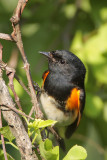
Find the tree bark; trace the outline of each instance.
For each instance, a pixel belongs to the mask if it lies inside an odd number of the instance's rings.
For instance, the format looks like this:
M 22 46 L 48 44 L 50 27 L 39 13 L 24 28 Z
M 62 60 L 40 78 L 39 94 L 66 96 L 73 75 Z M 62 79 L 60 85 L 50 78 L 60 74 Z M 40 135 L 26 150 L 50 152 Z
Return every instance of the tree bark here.
M 38 158 L 35 153 L 32 149 L 32 145 L 29 137 L 19 116 L 17 113 L 11 110 L 7 107 L 4 106 L 10 106 L 14 108 L 15 108 L 15 105 L 10 95 L 7 87 L 4 80 L 1 77 L 0 79 L 0 105 L 4 105 L 2 106 L 1 107 L 2 113 L 4 118 L 7 122 L 10 127 L 11 130 L 16 139 L 16 142 L 19 149 L 21 155 L 21 159 L 24 160 L 38 160 Z

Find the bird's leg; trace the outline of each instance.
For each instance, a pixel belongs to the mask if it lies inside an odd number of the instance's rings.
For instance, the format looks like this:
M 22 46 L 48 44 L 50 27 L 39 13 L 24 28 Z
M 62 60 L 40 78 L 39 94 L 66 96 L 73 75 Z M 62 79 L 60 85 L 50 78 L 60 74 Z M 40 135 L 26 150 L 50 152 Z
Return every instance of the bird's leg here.
M 35 90 L 36 92 L 37 90 L 37 93 L 41 92 L 41 90 L 37 82 L 33 81 L 33 86 Z

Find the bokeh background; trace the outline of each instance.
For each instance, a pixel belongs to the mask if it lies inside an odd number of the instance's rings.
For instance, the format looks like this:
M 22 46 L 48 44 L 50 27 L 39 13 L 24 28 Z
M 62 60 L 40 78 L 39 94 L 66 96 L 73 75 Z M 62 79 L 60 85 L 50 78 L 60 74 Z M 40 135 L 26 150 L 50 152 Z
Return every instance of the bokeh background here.
M 58 49 L 61 50 L 63 49 L 71 51 L 79 57 L 84 63 L 87 69 L 86 82 L 85 80 L 86 92 L 86 103 L 83 117 L 79 126 L 77 130 L 70 140 L 65 140 L 66 144 L 67 150 L 75 144 L 81 145 L 86 148 L 88 156 L 86 160 L 107 160 L 107 0 L 29 0 L 21 18 L 21 27 L 22 37 L 26 54 L 29 62 L 31 71 L 32 79 L 40 85 L 42 84 L 42 74 L 47 68 L 47 60 L 37 52 L 42 51 L 49 51 Z M 15 7 L 16 7 L 18 0 L 0 0 L 0 32 L 11 34 L 12 30 L 11 22 L 9 20 L 11 17 Z M 16 73 L 27 86 L 26 75 L 23 68 L 23 63 L 19 52 L 15 47 L 15 43 L 3 40 L 0 40 L 3 46 L 3 61 L 8 63 L 13 52 L 16 56 L 18 51 L 18 56 L 16 69 Z M 15 88 L 17 93 L 20 98 L 21 104 L 24 111 L 28 114 L 31 108 L 31 104 L 30 99 L 21 86 L 14 80 Z M 11 147 L 7 145 L 7 151 L 17 160 L 19 160 L 19 153 L 17 152 Z M 4 73 L 4 77 L 7 83 L 9 82 Z M 61 152 L 61 160 L 65 153 Z

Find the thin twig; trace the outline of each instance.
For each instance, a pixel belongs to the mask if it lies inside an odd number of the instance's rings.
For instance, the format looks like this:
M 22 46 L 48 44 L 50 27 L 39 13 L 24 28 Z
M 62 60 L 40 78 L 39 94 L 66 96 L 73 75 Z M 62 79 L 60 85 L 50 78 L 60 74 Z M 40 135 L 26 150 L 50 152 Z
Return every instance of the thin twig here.
M 10 68 L 8 65 L 1 60 L 0 61 L 0 68 L 3 69 L 7 70 L 9 72 L 14 72 L 15 74 L 15 69 L 14 68 Z
M 50 131 L 55 137 L 57 140 L 61 139 L 61 138 L 54 129 L 53 127 L 48 127 Z
M 14 72 L 14 77 L 20 84 L 27 93 L 31 96 L 30 92 L 26 86 L 24 84 L 19 78 L 16 74 L 15 72 L 16 72 L 14 68 L 9 67 L 7 64 L 0 60 L 0 68 L 4 70 L 4 69 L 8 72 Z
M 21 15 L 25 7 L 28 0 L 18 0 L 18 3 L 14 13 L 11 19 L 13 30 L 13 31 L 11 35 L 13 41 L 17 43 L 16 44 L 22 56 L 22 57 L 24 64 L 24 69 L 25 69 L 28 82 L 28 85 L 30 89 L 31 94 L 31 98 L 33 106 L 35 106 L 36 116 L 37 117 L 41 118 L 41 112 L 39 108 L 35 92 L 33 85 L 32 79 L 30 73 L 30 66 L 27 60 L 25 52 L 23 47 L 23 43 L 22 41 L 20 27 L 19 23 Z M 26 132 L 21 120 L 17 114 L 9 109 L 6 110 L 8 111 L 2 111 L 4 118 L 8 123 L 14 136 L 16 137 L 16 141 L 20 151 L 22 160 L 36 160 L 38 159 L 35 153 L 32 149 L 32 145 L 27 133 Z M 3 104 L 7 106 L 11 106 L 14 108 L 15 108 L 14 104 L 10 95 L 9 94 L 7 86 L 6 87 L 5 83 L 1 77 L 0 79 L 0 104 Z M 2 110 L 6 108 L 2 106 L 1 108 Z
M 33 118 L 28 115 L 27 115 L 23 112 L 22 112 L 19 110 L 10 106 L 9 106 L 2 104 L 0 106 L 2 106 L 8 108 L 16 113 L 17 113 L 28 118 L 32 120 L 34 120 L 34 118 Z M 5 111 L 7 110 L 2 110 Z
M 35 107 L 33 105 L 29 113 L 30 118 L 31 117 L 34 111 Z M 28 117 L 28 122 L 30 120 Z
M 25 4 L 29 1 L 27 0 L 19 0 L 15 11 L 11 19 L 13 30 L 12 35 L 11 33 L 12 38 L 16 41 L 16 44 L 21 54 L 24 64 L 24 69 L 25 69 L 28 82 L 28 84 L 31 94 L 31 99 L 32 103 L 35 108 L 36 114 L 36 118 L 41 118 L 42 112 L 40 110 L 38 102 L 36 96 L 35 91 L 34 89 L 32 80 L 30 72 L 30 66 L 27 60 L 23 45 L 22 39 L 21 36 L 20 26 L 19 24 L 20 18 L 25 6 L 27 5 Z
M 0 39 L 9 40 L 10 41 L 14 41 L 11 35 L 3 33 L 0 33 Z
M 19 78 L 15 73 L 14 77 L 20 84 L 23 88 L 28 94 L 30 97 L 31 95 L 31 94 L 27 87 L 25 85 L 22 81 L 23 80 L 19 79 Z
M 2 61 L 0 59 L 0 68 L 2 69 L 6 69 L 6 73 L 9 79 L 9 86 L 11 89 L 14 95 L 15 99 L 15 101 L 20 110 L 22 110 L 21 104 L 20 103 L 19 98 L 15 91 L 14 87 L 13 82 L 15 71 L 15 69 L 8 67 L 7 64 L 6 64 Z
M 6 70 L 6 73 L 9 79 L 9 83 L 8 84 L 13 93 L 15 100 L 16 103 L 19 109 L 22 110 L 22 109 L 19 98 L 15 90 L 14 86 L 14 82 L 13 82 L 15 74 L 15 72 L 11 72 Z M 8 62 L 8 65 L 15 69 L 17 65 L 18 57 L 18 53 L 16 49 L 15 48 L 12 52 L 11 56 Z
M 22 110 L 22 109 L 19 99 L 18 95 L 17 95 L 15 90 L 14 87 L 13 81 L 14 77 L 14 72 L 7 72 L 6 74 L 8 75 L 9 81 L 9 86 L 11 89 L 15 98 L 15 101 L 20 110 Z
M 30 66 L 27 60 L 25 52 L 23 47 L 23 43 L 22 41 L 20 27 L 19 23 L 21 15 L 28 1 L 29 0 L 19 0 L 17 6 L 13 15 L 10 20 L 11 20 L 13 29 L 13 31 L 11 35 L 1 33 L 0 36 L 1 34 L 0 38 L 3 39 L 8 40 L 15 41 L 18 48 L 22 56 L 22 57 L 24 64 L 24 69 L 25 69 L 28 82 L 28 85 L 30 89 L 31 95 L 31 100 L 36 112 L 36 118 L 40 118 L 42 117 L 42 113 L 39 107 L 38 100 L 37 102 L 36 94 L 34 89 L 32 80 L 30 72 Z

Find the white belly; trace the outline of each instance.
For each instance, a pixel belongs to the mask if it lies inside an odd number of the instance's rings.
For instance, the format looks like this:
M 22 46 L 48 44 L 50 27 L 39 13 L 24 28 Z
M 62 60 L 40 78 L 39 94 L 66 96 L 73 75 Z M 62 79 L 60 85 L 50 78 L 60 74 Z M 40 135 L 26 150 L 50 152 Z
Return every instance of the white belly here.
M 62 126 L 67 126 L 71 124 L 76 120 L 77 116 L 76 112 L 72 113 L 73 112 L 68 112 L 64 113 L 63 111 L 56 107 L 57 105 L 55 101 L 51 96 L 47 96 L 47 95 L 46 93 L 42 93 L 40 97 L 40 101 L 41 105 L 40 106 L 46 118 L 47 119 L 51 119 L 59 122 L 57 122 L 57 125 Z

